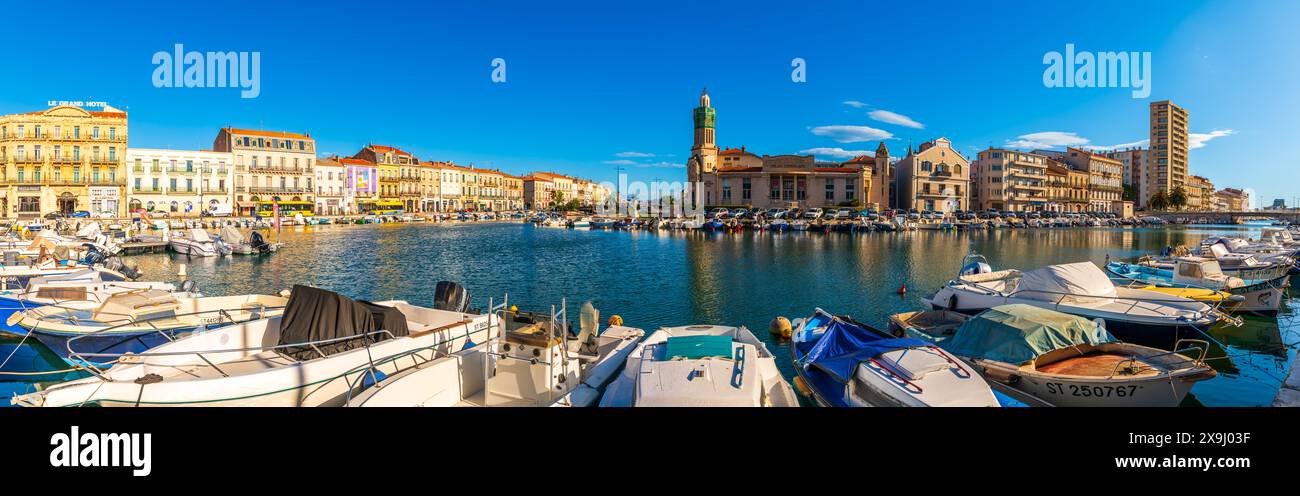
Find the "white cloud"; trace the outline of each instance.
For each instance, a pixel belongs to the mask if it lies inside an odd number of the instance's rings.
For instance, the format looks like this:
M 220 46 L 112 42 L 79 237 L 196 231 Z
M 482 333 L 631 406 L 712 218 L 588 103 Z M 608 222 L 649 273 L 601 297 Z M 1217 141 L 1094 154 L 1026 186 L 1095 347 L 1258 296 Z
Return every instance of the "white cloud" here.
M 870 118 L 877 121 L 918 129 L 924 129 L 924 125 L 914 120 L 907 116 L 886 110 L 874 110 L 868 113 Z
M 646 163 L 636 164 L 637 167 L 644 168 L 683 168 L 686 166 L 683 164 L 668 162 L 659 162 L 657 163 Z
M 1077 147 L 1090 144 L 1090 140 L 1079 136 L 1073 132 L 1048 131 L 1023 135 L 1014 140 L 1007 140 L 1006 146 L 1016 148 L 1041 149 L 1047 149 L 1065 147 Z
M 1225 129 L 1221 130 L 1214 130 L 1209 133 L 1189 133 L 1189 149 L 1195 149 L 1204 147 L 1207 142 L 1220 137 L 1224 137 L 1236 134 L 1236 131 L 1231 129 Z
M 859 101 L 852 100 L 848 101 L 844 101 L 843 104 L 856 108 L 862 108 L 868 105 L 864 103 Z
M 848 150 L 836 147 L 819 147 L 799 151 L 800 154 L 810 154 L 820 156 L 827 156 L 835 158 L 848 159 L 863 155 L 874 156 L 873 152 L 866 150 Z
M 653 157 L 656 155 L 652 153 L 629 151 L 619 152 L 614 155 L 618 157 L 629 158 L 640 158 Z
M 629 160 L 624 159 L 622 160 L 611 160 L 605 161 L 602 163 L 609 165 L 635 165 L 636 162 Z
M 866 126 L 836 125 L 829 126 L 819 126 L 810 129 L 814 135 L 828 137 L 840 143 L 851 143 L 878 140 L 893 139 L 893 134 L 886 131 Z
M 1149 143 L 1149 138 L 1137 141 L 1106 146 L 1100 145 L 1089 145 L 1079 146 L 1078 148 L 1094 151 L 1114 151 L 1135 148 L 1143 148 L 1147 147 Z

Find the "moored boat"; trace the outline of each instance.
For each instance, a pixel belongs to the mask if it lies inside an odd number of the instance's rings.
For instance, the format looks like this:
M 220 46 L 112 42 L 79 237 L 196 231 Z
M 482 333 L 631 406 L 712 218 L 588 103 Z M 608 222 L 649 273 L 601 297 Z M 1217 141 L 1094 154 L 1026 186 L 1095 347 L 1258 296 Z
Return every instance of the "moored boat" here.
M 1119 262 L 1107 262 L 1106 271 L 1125 279 L 1173 289 L 1184 288 L 1191 290 L 1200 288 L 1224 292 L 1236 297 L 1226 300 L 1219 296 L 1225 309 L 1241 312 L 1271 313 L 1279 311 L 1290 278 L 1283 276 L 1270 280 L 1247 280 L 1226 274 L 1215 259 L 1195 257 L 1179 257 L 1172 261 L 1173 267 L 1169 269 Z M 1218 295 L 1208 295 L 1203 297 L 1213 299 Z M 1171 292 L 1158 290 L 1167 294 Z
M 999 406 L 999 402 L 987 383 L 966 364 L 931 343 L 908 337 L 896 337 L 863 324 L 816 309 L 812 316 L 794 321 L 791 352 L 797 376 L 819 405 L 841 407 L 884 406 Z
M 636 346 L 627 359 L 622 372 L 607 388 L 600 401 L 601 407 L 698 406 L 771 407 L 796 407 L 799 403 L 790 385 L 782 376 L 765 344 L 744 327 L 705 325 L 660 328 Z
M 985 377 L 1034 396 L 1056 406 L 1177 406 L 1187 395 L 1194 383 L 1215 377 L 1216 372 L 1203 361 L 1209 344 L 1201 340 L 1181 340 L 1175 346 L 1175 351 L 1167 351 L 1118 341 L 1098 322 L 1030 305 L 1015 304 L 994 307 L 971 317 L 951 312 L 922 319 L 913 317 L 905 329 L 909 336 L 933 339 L 946 350 L 972 363 Z M 1197 359 L 1184 355 L 1189 352 L 1197 353 Z

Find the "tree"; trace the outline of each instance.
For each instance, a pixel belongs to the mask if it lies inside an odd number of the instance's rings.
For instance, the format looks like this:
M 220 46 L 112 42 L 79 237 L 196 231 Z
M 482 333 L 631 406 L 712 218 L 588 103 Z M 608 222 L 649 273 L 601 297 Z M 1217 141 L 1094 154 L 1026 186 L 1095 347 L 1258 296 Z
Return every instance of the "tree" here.
M 1163 189 L 1153 194 L 1149 200 L 1148 205 L 1152 210 L 1166 210 L 1169 206 L 1169 200 Z
M 1182 186 L 1178 186 L 1170 194 L 1168 198 L 1169 206 L 1176 210 L 1181 210 L 1186 205 L 1188 200 L 1186 192 Z

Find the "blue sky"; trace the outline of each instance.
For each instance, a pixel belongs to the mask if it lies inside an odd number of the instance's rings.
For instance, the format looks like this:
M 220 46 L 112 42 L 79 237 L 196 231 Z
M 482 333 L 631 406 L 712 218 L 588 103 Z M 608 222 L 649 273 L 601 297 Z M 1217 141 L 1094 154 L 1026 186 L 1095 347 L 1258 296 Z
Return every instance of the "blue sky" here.
M 101 3 L 15 4 L 15 22 L 7 23 L 6 76 L 0 83 L 0 113 L 39 110 L 50 100 L 103 100 L 130 111 L 130 146 L 208 149 L 221 125 L 311 132 L 320 153 L 352 154 L 369 141 L 402 147 L 427 160 L 451 160 L 519 173 L 549 169 L 609 181 L 620 163 L 634 180 L 682 180 L 692 138 L 690 112 L 705 85 L 718 112 L 718 142 L 770 155 L 822 149 L 818 159 L 835 160 L 834 151 L 874 150 L 881 136 L 892 151 L 943 135 L 968 156 L 988 146 L 1078 143 L 1102 147 L 1147 139 L 1147 103 L 1168 98 L 1190 110 L 1192 132 L 1204 136 L 1191 154 L 1192 173 L 1208 176 L 1216 185 L 1254 188 L 1263 202 L 1300 195 L 1293 152 L 1300 106 L 1300 37 L 1290 24 L 1300 13 L 1298 2 L 1036 2 L 1014 3 L 786 2 L 466 2 L 462 5 L 385 2 L 294 4 L 234 1 L 217 4 L 139 3 L 104 9 Z M 193 51 L 261 51 L 261 96 L 242 100 L 236 88 L 154 88 L 152 56 L 178 43 Z M 1133 99 L 1128 88 L 1046 88 L 1042 82 L 1044 52 L 1063 51 L 1069 42 L 1082 51 L 1152 52 L 1152 91 L 1149 99 Z M 807 60 L 807 82 L 791 82 L 791 59 Z M 506 83 L 491 82 L 491 60 L 506 60 Z

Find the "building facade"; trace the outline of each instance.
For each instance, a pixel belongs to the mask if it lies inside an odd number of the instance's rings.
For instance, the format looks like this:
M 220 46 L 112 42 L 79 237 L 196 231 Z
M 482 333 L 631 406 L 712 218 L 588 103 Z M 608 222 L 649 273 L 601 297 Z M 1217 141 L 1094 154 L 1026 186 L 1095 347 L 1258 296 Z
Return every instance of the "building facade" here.
M 1217 203 L 1222 211 L 1239 212 L 1249 211 L 1249 198 L 1246 192 L 1240 189 L 1232 188 L 1224 188 L 1215 193 Z M 1274 205 L 1276 209 L 1278 202 L 1275 200 Z M 1281 208 L 1285 208 L 1284 201 Z
M 124 168 L 128 134 L 127 113 L 107 105 L 101 110 L 90 110 L 75 106 L 57 106 L 41 111 L 0 116 L 0 185 L 4 186 L 0 199 L 0 208 L 6 218 L 34 218 L 53 212 L 68 214 L 83 210 L 100 217 L 122 217 L 126 211 L 124 199 L 127 174 Z
M 1088 192 L 1089 205 L 1087 211 L 1096 212 L 1113 212 L 1115 203 L 1123 200 L 1123 164 L 1118 160 L 1086 150 L 1075 148 L 1067 148 L 1062 160 L 1073 169 L 1087 172 L 1089 177 Z
M 970 209 L 970 170 L 969 161 L 953 148 L 950 141 L 942 137 L 922 144 L 916 151 L 909 148 L 907 155 L 894 164 L 897 197 L 896 208 L 943 212 Z
M 418 178 L 414 172 L 418 167 L 419 161 L 415 156 L 398 148 L 385 145 L 368 144 L 350 158 L 361 160 L 375 164 L 378 174 L 378 200 L 389 202 L 401 202 L 407 211 L 415 211 L 418 195 L 417 191 Z
M 233 155 L 227 152 L 129 148 L 127 152 L 127 210 L 163 213 L 169 216 L 196 217 L 205 212 L 219 211 L 225 213 L 235 213 L 232 184 L 233 170 Z
M 1215 199 L 1214 195 L 1216 190 L 1212 182 L 1203 176 L 1191 175 L 1185 189 L 1187 201 L 1185 208 L 1189 210 L 1205 211 L 1210 210 L 1214 210 Z
M 251 215 L 257 201 L 304 201 L 314 203 L 313 169 L 316 156 L 316 144 L 309 134 L 288 132 L 253 130 L 226 127 L 221 129 L 214 141 L 213 151 L 232 153 L 234 161 L 234 196 L 237 214 Z
M 316 204 L 315 211 L 318 215 L 345 215 L 356 212 L 355 198 L 349 198 L 346 177 L 346 167 L 336 158 L 318 158 L 315 163 L 314 172 L 315 176 L 316 194 L 315 200 Z
M 718 206 L 767 208 L 853 206 L 865 206 L 871 190 L 873 162 L 817 163 L 813 155 L 757 155 L 743 148 L 719 150 L 715 140 L 716 112 L 706 91 L 701 94 L 698 107 L 693 110 L 694 140 L 687 166 L 689 186 L 685 207 L 691 210 Z
M 1145 192 L 1140 198 L 1140 207 L 1146 207 L 1150 197 L 1158 192 L 1163 192 L 1167 195 L 1177 188 L 1186 188 L 1190 174 L 1189 155 L 1189 113 L 1184 109 L 1166 100 L 1150 103 L 1150 131 L 1145 178 Z
M 1057 212 L 1070 213 L 1079 213 L 1084 212 L 1088 209 L 1089 199 L 1089 174 L 1072 168 L 1066 164 L 1049 159 L 1046 171 L 1046 184 L 1048 188 L 1049 205 L 1048 210 Z
M 348 157 L 346 158 L 333 158 L 344 167 L 344 195 L 347 204 L 351 205 L 352 212 L 359 212 L 362 202 L 372 202 L 380 200 L 379 187 L 379 166 L 372 161 Z
M 972 181 L 971 185 L 972 203 L 975 209 L 1021 212 L 1050 210 L 1050 199 L 1047 170 L 1050 159 L 1046 156 L 1013 150 L 990 148 L 978 153 L 976 161 L 971 164 Z

